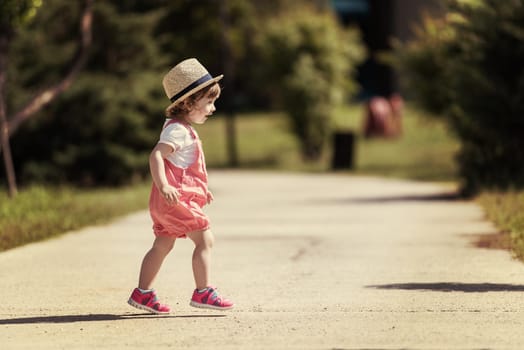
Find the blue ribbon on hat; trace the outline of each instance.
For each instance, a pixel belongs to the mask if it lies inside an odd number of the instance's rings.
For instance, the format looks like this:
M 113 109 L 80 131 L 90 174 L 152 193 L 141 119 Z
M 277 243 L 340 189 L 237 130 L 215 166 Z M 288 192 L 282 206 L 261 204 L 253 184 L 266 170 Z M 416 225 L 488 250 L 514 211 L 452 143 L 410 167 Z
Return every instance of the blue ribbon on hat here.
M 206 74 L 197 80 L 192 83 L 188 86 L 172 97 L 170 99 L 171 102 L 174 102 L 179 98 L 200 85 L 212 79 L 212 77 L 210 74 Z

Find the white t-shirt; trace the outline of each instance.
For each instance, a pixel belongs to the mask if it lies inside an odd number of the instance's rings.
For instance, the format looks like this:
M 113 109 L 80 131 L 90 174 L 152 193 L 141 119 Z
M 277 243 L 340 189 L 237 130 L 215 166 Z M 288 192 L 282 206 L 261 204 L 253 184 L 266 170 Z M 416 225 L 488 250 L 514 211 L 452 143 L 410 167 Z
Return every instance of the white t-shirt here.
M 191 128 L 195 136 L 198 137 L 196 131 L 190 126 L 187 127 L 179 123 L 172 123 L 162 130 L 158 143 L 162 143 L 170 145 L 175 150 L 165 158 L 178 168 L 186 169 L 195 162 L 197 155 L 197 139 L 194 138 L 188 128 Z

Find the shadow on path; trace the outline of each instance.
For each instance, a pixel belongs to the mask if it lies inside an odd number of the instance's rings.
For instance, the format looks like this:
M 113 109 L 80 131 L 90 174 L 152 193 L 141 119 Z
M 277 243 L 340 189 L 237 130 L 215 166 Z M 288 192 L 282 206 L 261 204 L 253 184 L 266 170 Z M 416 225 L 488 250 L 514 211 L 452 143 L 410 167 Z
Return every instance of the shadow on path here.
M 395 204 L 399 202 L 450 202 L 464 200 L 464 199 L 459 193 L 453 192 L 443 192 L 445 193 L 427 194 L 414 194 L 396 195 L 388 196 L 366 197 L 331 198 L 329 199 L 315 199 L 312 203 L 319 204 L 388 204 Z
M 524 292 L 524 285 L 503 284 L 483 283 L 465 283 L 443 282 L 437 282 L 435 283 L 408 283 L 394 284 L 376 285 L 366 286 L 366 288 L 382 289 L 387 290 L 415 290 L 426 291 L 449 292 L 481 293 L 488 292 Z
M 139 314 L 125 314 L 121 315 L 109 314 L 99 314 L 77 315 L 47 316 L 28 317 L 5 319 L 0 319 L 0 325 L 25 324 L 54 323 L 70 323 L 81 322 L 104 321 L 129 320 L 136 319 L 168 318 L 214 318 L 225 317 L 225 315 L 158 315 L 146 313 Z

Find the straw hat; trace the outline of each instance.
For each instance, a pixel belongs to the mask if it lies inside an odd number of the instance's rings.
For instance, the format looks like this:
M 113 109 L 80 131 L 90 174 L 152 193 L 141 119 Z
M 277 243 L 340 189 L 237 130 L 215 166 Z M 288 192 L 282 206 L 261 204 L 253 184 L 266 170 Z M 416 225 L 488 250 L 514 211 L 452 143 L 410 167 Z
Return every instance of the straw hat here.
M 182 100 L 202 89 L 222 79 L 223 75 L 212 77 L 203 65 L 195 58 L 190 58 L 181 62 L 171 69 L 164 77 L 162 83 L 166 94 L 172 103 L 168 106 L 166 111 Z

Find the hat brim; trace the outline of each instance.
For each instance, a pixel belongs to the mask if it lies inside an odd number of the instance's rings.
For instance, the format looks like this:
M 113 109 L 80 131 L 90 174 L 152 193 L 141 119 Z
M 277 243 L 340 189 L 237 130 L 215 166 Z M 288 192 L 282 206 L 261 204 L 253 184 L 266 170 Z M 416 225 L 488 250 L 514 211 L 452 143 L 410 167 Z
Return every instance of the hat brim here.
M 178 103 L 186 98 L 191 95 L 207 87 L 208 86 L 213 84 L 217 82 L 223 78 L 223 75 L 220 75 L 207 81 L 199 85 L 186 93 L 178 98 L 178 99 L 172 102 L 166 109 L 166 113 L 173 107 Z

